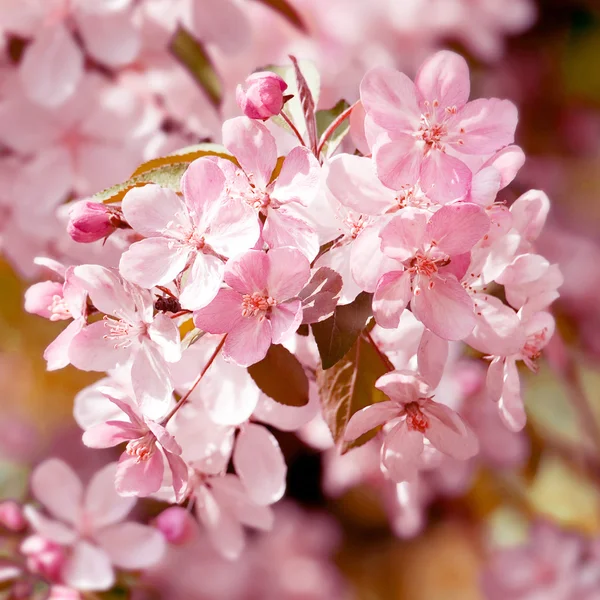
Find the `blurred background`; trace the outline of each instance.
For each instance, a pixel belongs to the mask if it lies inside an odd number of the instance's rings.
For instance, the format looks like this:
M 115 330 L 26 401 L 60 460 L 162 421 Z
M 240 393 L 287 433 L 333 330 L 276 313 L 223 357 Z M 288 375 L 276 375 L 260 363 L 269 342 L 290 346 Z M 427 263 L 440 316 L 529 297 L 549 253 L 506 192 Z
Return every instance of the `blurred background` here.
M 570 384 L 557 377 L 543 356 L 537 376 L 524 372 L 529 423 L 523 435 L 502 434 L 491 424 L 485 457 L 461 472 L 450 467 L 422 485 L 413 515 L 390 510 L 389 492 L 349 471 L 373 465 L 367 451 L 339 465 L 329 449 L 321 453 L 318 426 L 280 439 L 289 461 L 288 502 L 280 511 L 283 528 L 253 546 L 252 578 L 270 570 L 267 559 L 314 527 L 314 538 L 306 543 L 304 562 L 297 557 L 288 566 L 287 583 L 317 577 L 324 595 L 274 593 L 273 598 L 331 598 L 436 600 L 506 598 L 482 594 L 482 578 L 498 548 L 530 540 L 530 524 L 543 522 L 559 541 L 561 535 L 600 538 L 600 59 L 600 2 L 593 0 L 290 0 L 284 3 L 249 0 L 144 0 L 128 3 L 119 30 L 137 42 L 117 57 L 106 47 L 125 42 L 89 32 L 91 15 L 67 2 L 57 3 L 50 18 L 41 1 L 0 0 L 0 180 L 0 235 L 3 255 L 0 271 L 0 498 L 26 498 L 28 473 L 44 456 L 61 456 L 83 473 L 91 472 L 114 454 L 84 450 L 72 413 L 74 395 L 95 378 L 71 368 L 47 373 L 42 352 L 64 326 L 23 312 L 23 294 L 28 285 L 44 276 L 31 259 L 50 254 L 67 262 L 82 258 L 65 237 L 62 204 L 71 197 L 85 197 L 129 176 L 139 162 L 203 139 L 218 141 L 221 117 L 237 115 L 234 86 L 259 66 L 286 62 L 288 53 L 315 61 L 322 75 L 321 108 L 330 108 L 340 99 L 357 100 L 359 80 L 370 65 L 392 64 L 412 75 L 424 57 L 437 48 L 453 48 L 467 57 L 472 69 L 472 96 L 511 98 L 521 110 L 516 142 L 524 148 L 528 162 L 500 199 L 510 202 L 529 188 L 546 190 L 553 205 L 541 243 L 541 253 L 559 264 L 566 279 L 555 307 L 562 343 L 549 349 L 550 358 L 570 347 L 576 358 L 569 367 Z M 45 101 L 40 72 L 69 79 L 53 65 L 29 65 L 49 19 L 60 20 L 82 57 L 82 70 L 66 104 Z M 182 22 L 201 44 L 208 60 L 200 83 L 168 48 L 174 32 Z M 139 598 L 152 598 L 153 580 L 166 598 L 263 598 L 267 595 L 198 586 L 176 588 L 158 571 Z M 202 556 L 208 551 L 199 547 L 190 566 L 208 577 L 229 578 L 232 567 Z M 88 79 L 110 100 L 100 108 L 76 97 Z M 97 145 L 92 166 L 80 159 L 82 132 Z M 47 177 L 60 171 L 59 148 L 65 147 L 72 162 L 63 182 Z M 556 542 L 556 549 L 535 553 L 541 563 L 553 565 L 561 544 Z M 206 93 L 206 73 L 216 76 L 217 102 Z M 577 600 L 558 591 L 535 599 Z M 152 503 L 142 503 L 139 513 L 151 515 L 158 510 Z M 28 79 L 24 63 L 38 69 L 36 83 Z M 473 421 L 488 422 L 473 407 Z M 104 125 L 90 133 L 94 117 Z M 595 569 L 600 574 L 600 547 Z

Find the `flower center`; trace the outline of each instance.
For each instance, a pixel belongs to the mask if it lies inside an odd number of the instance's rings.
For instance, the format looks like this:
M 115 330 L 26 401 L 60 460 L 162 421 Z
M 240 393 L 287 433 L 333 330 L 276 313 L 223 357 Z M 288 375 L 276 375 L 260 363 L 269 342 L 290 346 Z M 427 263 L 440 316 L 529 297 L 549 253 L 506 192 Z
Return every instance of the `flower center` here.
M 48 309 L 51 313 L 50 318 L 49 316 L 50 321 L 55 321 L 68 319 L 72 316 L 63 297 L 57 294 L 52 297 L 52 303 L 48 307 Z
M 114 318 L 106 315 L 103 317 L 104 325 L 110 332 L 102 337 L 106 340 L 116 340 L 114 349 L 130 347 L 134 339 L 144 334 L 146 330 L 145 324 L 141 323 L 133 324 L 123 318 Z
M 406 423 L 411 431 L 418 431 L 422 433 L 425 433 L 429 427 L 429 420 L 425 415 L 421 409 L 418 402 L 410 402 L 403 408 L 406 412 Z
M 245 294 L 242 298 L 242 316 L 247 317 L 259 317 L 260 320 L 263 320 L 272 307 L 276 306 L 276 300 L 264 293 L 259 292 L 255 292 L 252 294 Z
M 424 106 L 425 111 L 420 118 L 420 126 L 417 134 L 417 138 L 422 139 L 429 150 L 433 149 L 443 151 L 445 150 L 443 142 L 448 134 L 448 130 L 446 124 L 448 119 L 457 113 L 457 107 L 453 106 L 440 110 L 440 105 L 438 100 L 434 100 L 433 102 L 425 101 Z M 457 140 L 458 145 L 463 145 L 463 140 Z
M 138 464 L 141 462 L 147 461 L 154 453 L 156 449 L 155 444 L 156 440 L 153 434 L 149 432 L 142 437 L 141 438 L 129 441 L 125 450 L 127 454 L 135 458 L 135 462 Z
M 528 337 L 525 344 L 522 349 L 522 360 L 532 372 L 537 372 L 539 368 L 536 361 L 541 357 L 543 347 L 546 345 L 548 329 L 544 328 Z
M 423 434 L 425 433 L 429 426 L 429 421 L 428 419 L 421 409 L 418 402 L 414 401 L 405 405 L 406 419 L 408 429 L 414 431 L 418 431 Z
M 417 252 L 410 264 L 410 269 L 415 273 L 419 275 L 431 276 L 438 272 L 438 266 L 437 261 L 433 259 L 429 256 L 421 252 Z
M 356 239 L 361 232 L 366 226 L 368 222 L 368 217 L 361 215 L 357 216 L 349 215 L 344 219 L 344 222 L 350 230 L 349 234 L 352 239 Z

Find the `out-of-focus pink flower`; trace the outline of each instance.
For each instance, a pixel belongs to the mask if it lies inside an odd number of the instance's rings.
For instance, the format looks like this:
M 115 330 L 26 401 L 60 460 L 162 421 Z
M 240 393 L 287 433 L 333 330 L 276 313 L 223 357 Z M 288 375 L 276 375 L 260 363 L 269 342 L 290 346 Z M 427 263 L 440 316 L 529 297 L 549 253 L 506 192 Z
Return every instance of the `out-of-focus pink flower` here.
M 117 467 L 116 463 L 111 463 L 96 473 L 85 490 L 74 472 L 61 460 L 49 459 L 37 467 L 32 474 L 31 485 L 34 496 L 50 512 L 54 519 L 47 517 L 32 506 L 25 507 L 26 518 L 37 534 L 52 544 L 59 545 L 64 553 L 64 562 L 60 564 L 58 581 L 76 590 L 107 590 L 114 584 L 115 578 L 113 566 L 131 570 L 147 568 L 160 560 L 164 551 L 164 538 L 153 528 L 133 522 L 121 523 L 133 506 L 135 499 L 118 496 L 114 488 L 114 480 Z
M 383 67 L 374 68 L 366 74 L 361 84 L 361 99 L 367 115 L 367 129 L 373 125 L 367 135 L 372 141 L 373 154 L 381 181 L 396 190 L 419 183 L 426 194 L 436 201 L 442 203 L 465 198 L 471 186 L 472 172 L 465 162 L 476 156 L 485 158 L 514 141 L 514 134 L 517 122 L 517 109 L 511 102 L 496 99 L 468 101 L 470 90 L 468 66 L 462 56 L 443 50 L 427 60 L 418 72 L 414 84 L 402 73 Z
M 171 506 L 160 513 L 155 522 L 156 526 L 170 544 L 177 545 L 184 545 L 191 541 L 197 532 L 197 526 L 187 509 L 177 506 Z
M 105 315 L 103 319 L 85 326 L 75 335 L 69 347 L 69 360 L 77 368 L 88 371 L 107 371 L 132 359 L 131 375 L 135 394 L 145 415 L 151 418 L 163 415 L 166 404 L 170 401 L 173 387 L 165 362 L 176 362 L 181 356 L 179 331 L 173 320 L 164 313 L 154 314 L 153 296 L 150 292 L 121 279 L 115 271 L 96 265 L 80 265 L 74 268 L 74 273 L 81 285 L 87 292 L 95 308 Z
M 24 516 L 22 507 L 17 502 L 9 500 L 7 500 L 0 503 L 0 526 L 12 532 L 18 532 L 23 530 L 27 526 L 27 522 Z
M 469 459 L 478 452 L 478 442 L 476 436 L 456 412 L 446 406 L 431 399 L 431 390 L 425 382 L 413 373 L 404 371 L 394 371 L 379 378 L 376 384 L 391 400 L 377 403 L 360 410 L 351 417 L 345 432 L 345 439 L 351 441 L 379 426 L 390 423 L 390 427 L 386 431 L 381 453 L 381 461 L 391 478 L 397 482 L 414 480 L 424 463 L 425 438 L 430 446 L 451 457 L 461 460 Z
M 272 176 L 276 168 L 278 156 L 275 138 L 262 123 L 243 117 L 227 120 L 223 125 L 223 143 L 239 162 L 241 169 L 236 167 L 231 161 L 221 159 L 219 163 L 226 177 L 227 193 L 230 197 L 241 199 L 265 217 L 261 238 L 271 248 L 290 246 L 297 247 L 311 260 L 315 258 L 319 249 L 318 237 L 313 229 L 293 211 L 295 206 L 306 207 L 313 202 L 319 191 L 320 166 L 317 160 L 306 147 L 294 147 L 286 157 L 276 178 L 272 182 Z
M 437 336 L 447 340 L 458 340 L 467 336 L 476 325 L 472 299 L 460 283 L 469 266 L 471 249 L 489 230 L 489 219 L 478 205 L 470 204 L 454 204 L 443 207 L 428 220 L 427 214 L 416 209 L 405 209 L 388 223 L 380 233 L 382 250 L 389 257 L 402 263 L 401 270 L 393 270 L 383 275 L 378 282 L 373 301 L 374 314 L 378 324 L 388 328 L 397 327 L 401 313 L 410 301 L 412 313 Z
M 32 572 L 40 575 L 51 582 L 60 582 L 62 579 L 62 571 L 65 565 L 67 553 L 62 546 L 39 535 L 33 535 L 26 538 L 20 546 L 21 553 L 25 555 L 27 560 L 27 568 Z
M 128 224 L 147 238 L 131 245 L 121 258 L 120 272 L 126 279 L 146 288 L 171 283 L 185 268 L 190 269 L 179 299 L 183 307 L 190 310 L 202 308 L 214 299 L 221 285 L 224 271 L 224 259 L 249 249 L 255 245 L 260 235 L 260 228 L 253 209 L 241 200 L 225 197 L 225 176 L 215 162 L 207 159 L 198 159 L 189 166 L 182 179 L 183 200 L 173 191 L 154 185 L 149 185 L 129 191 L 123 200 L 123 212 Z
M 113 210 L 105 204 L 83 200 L 74 204 L 70 210 L 69 221 L 67 228 L 67 232 L 75 242 L 82 243 L 90 243 L 107 237 L 116 229 L 115 222 L 115 214 Z
M 278 75 L 272 72 L 258 72 L 251 75 L 247 78 L 243 85 L 241 83 L 236 89 L 236 99 L 239 106 L 246 116 L 252 119 L 256 119 L 265 120 L 280 113 L 284 105 L 283 93 L 288 87 L 284 80 Z
M 294 248 L 274 248 L 267 253 L 257 250 L 251 250 L 229 261 L 226 266 L 224 280 L 231 289 L 222 289 L 208 306 L 194 313 L 194 322 L 201 329 L 211 333 L 228 334 L 223 349 L 223 355 L 241 366 L 248 366 L 263 359 L 272 343 L 281 343 L 294 334 L 302 319 L 302 305 L 298 295 L 310 277 L 310 266 L 305 256 Z
M 129 421 L 111 420 L 92 426 L 84 432 L 82 440 L 86 446 L 93 448 L 108 448 L 127 441 L 126 448 L 120 459 L 116 474 L 115 484 L 117 492 L 124 496 L 148 496 L 158 491 L 163 483 L 165 468 L 165 461 L 171 473 L 172 485 L 177 502 L 181 500 L 185 494 L 188 475 L 188 467 L 181 457 L 181 448 L 173 436 L 158 422 L 145 418 L 133 402 L 127 402 L 116 398 L 108 397 L 127 417 Z

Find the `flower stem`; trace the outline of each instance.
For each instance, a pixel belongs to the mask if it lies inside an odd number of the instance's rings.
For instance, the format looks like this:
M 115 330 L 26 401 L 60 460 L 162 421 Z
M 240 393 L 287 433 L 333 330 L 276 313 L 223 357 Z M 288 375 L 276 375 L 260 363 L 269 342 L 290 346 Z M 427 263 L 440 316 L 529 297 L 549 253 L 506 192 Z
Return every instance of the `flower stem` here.
M 389 370 L 391 371 L 395 370 L 395 366 L 393 364 L 384 352 L 380 349 L 368 330 L 364 334 L 379 356 Z
M 349 117 L 353 110 L 357 105 L 361 101 L 357 101 L 352 105 L 341 113 L 327 128 L 323 133 L 319 142 L 317 150 L 317 158 L 321 153 L 325 144 L 329 139 L 338 127 L 342 124 L 345 119 Z
M 165 426 L 168 422 L 187 401 L 206 373 L 220 352 L 227 336 L 225 335 L 220 341 L 204 367 L 192 384 L 190 388 L 170 412 L 163 420 L 162 425 Z
M 303 146 L 307 146 L 302 136 L 294 124 L 284 111 L 282 110 L 280 114 L 280 115 L 286 123 L 292 130 L 300 142 Z

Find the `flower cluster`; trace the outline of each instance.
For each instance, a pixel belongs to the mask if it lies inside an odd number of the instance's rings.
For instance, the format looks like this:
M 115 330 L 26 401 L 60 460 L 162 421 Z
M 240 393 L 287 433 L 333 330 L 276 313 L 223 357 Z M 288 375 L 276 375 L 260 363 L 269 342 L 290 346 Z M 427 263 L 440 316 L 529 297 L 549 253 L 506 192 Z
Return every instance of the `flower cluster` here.
M 351 478 L 376 478 L 396 499 L 390 514 L 398 533 L 417 530 L 429 487 L 443 487 L 440 477 L 476 459 L 500 463 L 518 462 L 527 451 L 519 434 L 526 421 L 517 364 L 536 370 L 536 361 L 554 333 L 554 320 L 549 310 L 562 281 L 560 271 L 535 250 L 550 204 L 544 192 L 530 190 L 508 207 L 500 195 L 524 163 L 524 154 L 514 142 L 518 111 L 511 102 L 494 98 L 470 100 L 469 68 L 461 56 L 444 50 L 425 61 L 413 82 L 404 74 L 381 66 L 367 72 L 360 86 L 360 101 L 333 111 L 315 111 L 315 94 L 297 61 L 273 74 L 252 75 L 236 94 L 243 114 L 222 123 L 222 146 L 204 143 L 140 166 L 133 178 L 73 207 L 67 231 L 82 245 L 101 239 L 115 240 L 116 261 L 62 263 L 46 258 L 37 261 L 54 272 L 53 279 L 32 285 L 26 293 L 26 310 L 69 324 L 45 352 L 49 370 L 67 366 L 105 373 L 105 378 L 78 393 L 74 413 L 88 448 L 120 447 L 121 459 L 104 472 L 128 510 L 134 497 L 151 497 L 192 509 L 209 543 L 226 558 L 238 558 L 245 545 L 245 528 L 270 530 L 274 521 L 273 505 L 285 495 L 287 466 L 275 431 L 297 431 L 308 440 L 324 421 L 334 446 L 332 461 L 352 460 L 354 471 L 328 487 L 342 489 Z M 94 521 L 91 493 L 70 528 L 50 522 L 31 508 L 25 514 L 45 544 L 53 544 L 64 582 L 75 589 L 108 589 L 112 581 L 111 565 L 136 569 L 158 548 L 148 542 L 133 562 L 125 560 L 112 524 L 127 511 L 115 508 L 113 521 Z M 58 518 L 69 520 L 60 498 L 43 498 L 40 481 L 54 468 L 67 483 L 60 489 L 74 502 L 82 497 L 81 486 L 56 463 L 48 464 L 33 476 L 36 494 Z M 187 515 L 174 508 L 161 521 L 167 538 L 182 536 Z M 91 583 L 77 571 L 79 557 L 98 580 Z M 146 540 L 141 530 L 128 540 Z M 505 439 L 502 449 L 489 439 Z

